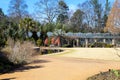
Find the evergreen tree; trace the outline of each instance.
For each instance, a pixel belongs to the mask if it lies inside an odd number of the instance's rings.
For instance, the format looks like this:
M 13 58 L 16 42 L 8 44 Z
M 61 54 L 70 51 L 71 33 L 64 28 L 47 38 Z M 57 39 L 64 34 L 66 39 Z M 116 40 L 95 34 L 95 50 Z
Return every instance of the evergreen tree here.
M 103 25 L 105 28 L 106 24 L 110 10 L 111 6 L 110 8 L 110 4 L 109 0 L 106 0 L 104 13 L 103 20 Z
M 57 22 L 64 24 L 68 19 L 68 12 L 69 8 L 66 3 L 62 0 L 60 0 L 58 3 L 58 13 Z
M 73 16 L 71 18 L 71 23 L 73 27 L 73 32 L 79 32 L 82 27 L 83 17 L 83 12 L 79 9 L 77 9 L 76 12 L 74 12 Z
M 8 22 L 7 17 L 4 13 L 0 7 L 0 47 L 5 45 L 5 44 L 7 37 L 8 33 L 7 35 Z
M 37 24 L 37 22 L 30 18 L 25 18 L 21 20 L 19 24 L 19 28 L 23 30 L 25 32 L 24 36 L 25 35 L 25 33 L 28 38 L 29 36 L 28 32 L 30 31 L 33 32 L 37 32 L 37 31 L 39 27 Z

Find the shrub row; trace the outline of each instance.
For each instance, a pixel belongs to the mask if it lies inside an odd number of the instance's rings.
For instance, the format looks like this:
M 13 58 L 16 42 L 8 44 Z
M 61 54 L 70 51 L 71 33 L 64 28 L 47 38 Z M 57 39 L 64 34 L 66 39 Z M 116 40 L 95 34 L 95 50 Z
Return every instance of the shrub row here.
M 105 43 L 95 42 L 97 43 L 94 43 L 88 46 L 91 47 L 102 47 L 109 48 L 114 47 L 114 45 Z

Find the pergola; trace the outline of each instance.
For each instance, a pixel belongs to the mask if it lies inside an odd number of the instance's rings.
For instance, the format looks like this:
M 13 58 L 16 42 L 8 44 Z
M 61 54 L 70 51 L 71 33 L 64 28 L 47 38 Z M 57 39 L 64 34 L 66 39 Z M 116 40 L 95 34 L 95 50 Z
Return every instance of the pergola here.
M 69 33 L 64 33 L 66 34 L 62 35 L 70 38 L 74 38 L 74 40 L 76 43 L 75 47 L 76 46 L 79 46 L 81 41 L 83 43 L 84 43 L 87 48 L 89 43 L 90 43 L 102 41 L 104 43 L 108 43 L 108 39 L 110 43 L 110 44 L 115 45 L 116 43 L 116 39 L 120 39 L 120 34 L 116 34 L 104 33 L 77 33 L 67 32 Z M 48 32 L 50 33 L 49 36 L 53 36 L 52 32 Z M 74 43 L 73 42 L 73 44 L 74 44 Z

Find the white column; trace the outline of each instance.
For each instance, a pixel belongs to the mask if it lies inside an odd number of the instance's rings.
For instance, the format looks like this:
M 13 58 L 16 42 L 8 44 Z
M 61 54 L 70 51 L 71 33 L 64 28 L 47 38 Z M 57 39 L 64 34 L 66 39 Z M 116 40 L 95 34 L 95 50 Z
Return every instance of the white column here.
M 106 39 L 103 39 L 103 43 L 106 43 Z
M 88 47 L 88 39 L 86 37 L 85 42 L 85 47 Z
M 94 40 L 95 44 L 97 41 L 96 37 Z
M 112 45 L 115 45 L 115 39 L 112 39 Z
M 79 39 L 76 39 L 77 44 L 77 48 L 79 45 Z

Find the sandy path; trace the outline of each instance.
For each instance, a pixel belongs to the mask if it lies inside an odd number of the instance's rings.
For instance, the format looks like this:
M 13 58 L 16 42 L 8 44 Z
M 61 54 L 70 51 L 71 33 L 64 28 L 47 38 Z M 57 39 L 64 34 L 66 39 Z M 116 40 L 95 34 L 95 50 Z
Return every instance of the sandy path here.
M 110 61 L 90 59 L 83 59 L 79 58 L 65 57 L 54 56 L 50 56 L 46 55 L 48 56 L 39 56 L 37 60 L 34 64 L 27 65 L 27 66 L 18 71 L 7 74 L 0 75 L 0 80 L 86 80 L 86 78 L 94 74 L 98 73 L 102 71 L 107 71 L 109 69 L 120 69 L 120 62 L 116 61 Z

